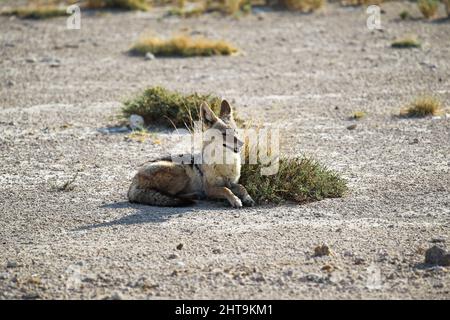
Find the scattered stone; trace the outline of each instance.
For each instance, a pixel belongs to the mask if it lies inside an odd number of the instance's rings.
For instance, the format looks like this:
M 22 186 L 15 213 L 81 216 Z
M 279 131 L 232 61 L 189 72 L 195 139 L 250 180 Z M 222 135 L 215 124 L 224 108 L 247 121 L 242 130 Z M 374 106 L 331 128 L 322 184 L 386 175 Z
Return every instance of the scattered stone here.
M 347 126 L 347 128 L 348 130 L 352 130 L 356 129 L 357 125 L 355 124 L 354 124 Z
M 446 253 L 444 249 L 437 246 L 434 246 L 425 251 L 425 262 L 426 264 L 442 266 L 450 266 L 450 253 Z
M 139 130 L 143 128 L 144 126 L 144 119 L 142 116 L 134 114 L 132 114 L 129 119 L 131 129 L 134 130 Z
M 36 63 L 37 62 L 36 58 L 30 57 L 32 58 L 28 58 L 24 60 L 28 63 Z
M 8 261 L 6 265 L 7 268 L 14 268 L 18 267 L 18 263 L 14 261 Z
M 156 59 L 156 57 L 151 52 L 147 52 L 145 56 L 145 60 L 147 60 L 147 61 Z
M 446 241 L 447 240 L 443 237 L 434 237 L 436 238 L 432 238 L 431 241 L 433 243 L 445 243 Z
M 177 245 L 176 248 L 178 250 L 182 250 L 183 246 L 183 244 L 181 243 Z
M 45 63 L 46 63 L 51 67 L 59 67 L 61 65 L 61 61 L 59 59 L 52 57 L 45 57 L 41 59 L 40 62 Z
M 22 296 L 23 299 L 28 300 L 33 300 L 39 298 L 39 294 L 38 294 L 34 292 L 30 293 L 27 293 Z
M 323 244 L 314 248 L 314 256 L 327 256 L 331 255 L 331 251 L 329 247 L 325 244 Z
M 120 127 L 112 127 L 102 128 L 96 129 L 100 132 L 104 134 L 122 133 L 128 132 L 130 131 L 127 126 L 124 126 Z
M 65 44 L 64 46 L 65 48 L 69 48 L 74 49 L 79 48 L 79 45 L 77 44 Z
M 177 259 L 179 256 L 178 255 L 173 253 L 174 254 L 170 254 L 168 257 L 168 259 L 172 259 L 170 260 Z
M 9 88 L 10 87 L 14 86 L 15 83 L 11 80 L 8 80 L 6 84 Z
M 354 256 L 353 252 L 352 252 L 348 250 L 347 250 L 345 251 L 344 251 L 343 255 L 346 257 L 353 257 Z
M 289 269 L 290 270 L 285 271 L 284 275 L 289 277 L 293 276 L 293 270 Z
M 213 249 L 212 253 L 213 251 L 213 254 L 221 254 L 222 252 L 222 250 L 218 248 L 214 249 Z
M 114 292 L 110 297 L 110 300 L 125 300 L 125 298 L 122 293 L 118 292 Z
M 357 265 L 361 265 L 365 263 L 365 259 L 364 259 L 360 257 L 356 257 L 354 260 L 354 264 Z
M 5 272 L 1 273 L 0 274 L 0 280 L 5 280 L 9 278 L 9 274 Z
M 300 281 L 305 282 L 323 283 L 327 281 L 328 280 L 320 275 L 314 274 L 307 274 L 299 279 Z

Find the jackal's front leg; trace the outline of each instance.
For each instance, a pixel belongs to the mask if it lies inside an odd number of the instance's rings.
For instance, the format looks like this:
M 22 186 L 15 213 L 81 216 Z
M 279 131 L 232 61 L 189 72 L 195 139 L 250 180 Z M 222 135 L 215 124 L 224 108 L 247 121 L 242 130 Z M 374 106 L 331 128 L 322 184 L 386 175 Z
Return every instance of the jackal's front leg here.
M 255 202 L 248 193 L 244 186 L 240 184 L 235 183 L 231 183 L 230 186 L 231 191 L 241 199 L 244 206 L 254 206 L 255 204 Z
M 207 197 L 211 198 L 222 199 L 227 199 L 231 206 L 235 208 L 240 208 L 242 207 L 242 203 L 240 199 L 235 195 L 233 193 L 229 188 L 223 187 L 206 187 L 205 190 Z

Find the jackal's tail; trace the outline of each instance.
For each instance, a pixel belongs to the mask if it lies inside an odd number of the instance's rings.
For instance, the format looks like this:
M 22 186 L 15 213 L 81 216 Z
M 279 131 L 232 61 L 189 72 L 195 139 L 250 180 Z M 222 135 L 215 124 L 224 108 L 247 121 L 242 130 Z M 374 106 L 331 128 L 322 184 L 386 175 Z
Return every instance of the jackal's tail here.
M 133 182 L 129 189 L 128 194 L 128 198 L 130 202 L 134 203 L 138 203 L 155 206 L 175 207 L 182 206 L 186 206 L 194 203 L 189 199 L 178 198 L 178 197 L 167 195 L 153 189 L 146 189 L 140 188 L 135 184 Z

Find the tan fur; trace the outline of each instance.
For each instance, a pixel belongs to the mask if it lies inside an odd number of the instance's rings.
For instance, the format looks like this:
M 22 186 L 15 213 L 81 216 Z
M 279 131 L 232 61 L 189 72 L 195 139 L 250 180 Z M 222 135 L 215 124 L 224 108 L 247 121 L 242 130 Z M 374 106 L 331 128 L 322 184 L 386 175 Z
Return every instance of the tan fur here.
M 201 164 L 197 166 L 186 164 L 176 164 L 167 159 L 151 162 L 141 167 L 132 182 L 128 192 L 129 201 L 133 202 L 159 206 L 178 206 L 190 204 L 195 199 L 205 197 L 213 199 L 225 199 L 234 207 L 239 208 L 243 205 L 250 206 L 255 204 L 243 186 L 238 184 L 240 176 L 241 160 L 239 152 L 234 152 L 228 143 L 229 148 L 223 146 L 224 156 L 234 160 L 229 164 Z M 213 128 L 222 132 L 236 128 L 232 114 L 232 109 L 228 102 L 224 100 L 221 106 L 220 117 L 216 116 L 205 102 L 201 107 L 201 116 L 204 130 Z M 233 147 L 242 146 L 242 142 L 235 136 Z M 214 141 L 213 143 L 220 143 L 220 148 L 226 141 Z

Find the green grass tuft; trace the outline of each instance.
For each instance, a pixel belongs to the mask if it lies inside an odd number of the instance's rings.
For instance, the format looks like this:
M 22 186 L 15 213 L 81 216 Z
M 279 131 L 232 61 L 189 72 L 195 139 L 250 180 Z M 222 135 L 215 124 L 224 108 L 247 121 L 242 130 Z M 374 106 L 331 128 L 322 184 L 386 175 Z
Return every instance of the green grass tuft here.
M 142 39 L 135 44 L 130 50 L 130 53 L 138 55 L 144 55 L 149 52 L 157 56 L 178 56 L 183 57 L 202 56 L 225 55 L 230 55 L 238 50 L 225 41 L 215 41 L 204 38 L 191 38 L 187 36 L 181 35 L 170 39 L 165 40 L 158 38 L 151 37 Z
M 3 11 L 0 13 L 1 15 L 14 16 L 25 19 L 44 19 L 64 16 L 68 15 L 65 8 L 61 8 L 57 6 L 51 5 L 46 6 L 34 6 L 20 7 L 8 10 Z
M 399 15 L 399 17 L 403 20 L 409 19 L 411 16 L 409 12 L 405 10 L 403 10 Z
M 307 158 L 294 157 L 296 158 L 281 158 L 279 162 L 279 171 L 275 175 L 267 176 L 261 175 L 260 171 L 263 166 L 260 164 L 253 165 L 247 164 L 242 165 L 240 183 L 244 185 L 251 196 L 258 203 L 282 203 L 288 201 L 293 201 L 299 203 L 304 203 L 321 200 L 327 198 L 333 198 L 342 197 L 347 190 L 346 181 L 340 177 L 337 173 L 325 167 L 314 160 Z
M 392 48 L 401 48 L 399 49 L 408 48 L 419 48 L 421 47 L 421 43 L 417 40 L 417 38 L 413 36 L 408 36 L 410 37 L 407 37 L 395 40 L 391 45 Z
M 403 116 L 412 117 L 424 117 L 429 116 L 436 115 L 440 112 L 442 108 L 442 104 L 440 100 L 432 96 L 428 95 L 424 95 L 415 99 L 406 109 L 402 110 L 400 114 Z
M 202 95 L 197 93 L 186 95 L 171 91 L 161 87 L 153 87 L 145 90 L 142 94 L 135 98 L 125 102 L 122 111 L 123 116 L 128 117 L 134 113 L 143 117 L 146 125 L 161 125 L 169 127 L 184 127 L 193 128 L 193 121 L 199 120 L 199 107 L 203 101 L 207 101 L 215 113 L 219 115 L 221 100 L 220 98 L 212 95 Z M 235 117 L 236 121 L 240 123 L 240 120 Z

